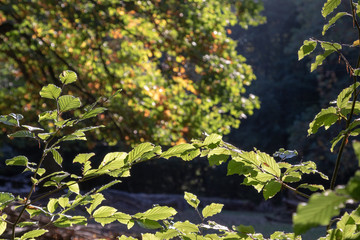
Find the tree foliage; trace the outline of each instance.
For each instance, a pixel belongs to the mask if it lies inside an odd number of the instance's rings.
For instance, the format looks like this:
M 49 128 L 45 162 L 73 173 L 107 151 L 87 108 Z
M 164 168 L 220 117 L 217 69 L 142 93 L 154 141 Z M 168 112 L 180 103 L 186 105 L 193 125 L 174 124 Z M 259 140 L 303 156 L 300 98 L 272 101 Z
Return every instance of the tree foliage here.
M 193 137 L 198 137 L 204 131 L 228 134 L 231 128 L 239 125 L 240 119 L 253 112 L 259 103 L 254 95 L 246 94 L 245 87 L 251 84 L 255 77 L 251 68 L 235 50 L 236 43 L 228 35 L 232 32 L 226 27 L 238 23 L 244 27 L 258 24 L 264 20 L 259 14 L 262 8 L 261 2 L 251 0 L 201 1 L 152 0 L 148 1 L 77 1 L 71 0 L 55 1 L 15 1 L 8 0 L 0 2 L 0 61 L 3 66 L 0 73 L 2 84 L 0 108 L 2 112 L 25 110 L 30 117 L 45 102 L 37 97 L 33 97 L 46 83 L 59 84 L 59 79 L 56 74 L 66 68 L 78 75 L 78 81 L 69 91 L 81 95 L 86 103 L 94 102 L 101 96 L 103 102 L 121 88 L 121 97 L 107 105 L 108 113 L 99 115 L 98 120 L 108 126 L 101 134 L 108 142 L 115 143 L 121 139 L 129 143 L 151 141 L 167 144 L 189 140 Z

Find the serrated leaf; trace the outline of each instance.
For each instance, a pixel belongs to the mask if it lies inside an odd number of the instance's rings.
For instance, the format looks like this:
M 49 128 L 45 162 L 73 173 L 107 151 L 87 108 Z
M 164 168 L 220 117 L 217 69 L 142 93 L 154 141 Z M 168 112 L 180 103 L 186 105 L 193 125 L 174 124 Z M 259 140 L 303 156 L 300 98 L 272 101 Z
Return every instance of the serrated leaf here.
M 204 218 L 210 217 L 221 212 L 224 205 L 225 204 L 212 203 L 211 204 L 206 206 L 202 211 L 202 214 Z
M 116 212 L 114 215 L 115 219 L 119 222 L 123 224 L 127 224 L 125 225 L 129 224 L 132 218 L 129 214 L 127 214 L 120 212 Z
M 142 240 L 161 240 L 153 234 L 147 233 L 142 233 L 141 236 L 142 236 Z
M 98 193 L 92 195 L 91 196 L 93 200 L 90 206 L 91 207 L 86 207 L 86 211 L 91 215 L 95 208 L 99 205 L 100 205 L 103 200 L 105 200 L 104 196 L 102 194 Z
M 192 223 L 187 220 L 188 221 L 182 222 L 175 222 L 172 226 L 181 232 L 186 234 L 189 233 L 195 233 L 199 232 L 199 229 L 197 225 Z
M 50 150 L 56 163 L 61 167 L 62 165 L 63 159 L 59 152 L 55 149 L 52 149 Z
M 98 193 L 113 186 L 114 185 L 121 182 L 120 180 L 115 180 L 111 181 L 111 182 L 104 185 L 97 190 L 96 193 Z
M 188 150 L 181 154 L 180 157 L 182 159 L 185 161 L 190 161 L 194 159 L 195 158 L 200 155 L 200 149 L 190 149 L 192 150 Z
M 200 202 L 200 201 L 197 197 L 197 196 L 191 193 L 187 192 L 184 193 L 184 198 L 190 206 L 195 207 L 193 208 L 197 208 Z
M 208 136 L 207 136 L 204 141 L 203 144 L 207 146 L 213 144 L 213 145 L 217 145 L 222 139 L 222 136 L 217 134 L 212 134 Z
M 77 76 L 75 72 L 68 70 L 64 71 L 59 75 L 60 82 L 61 81 L 64 85 L 69 84 L 76 81 L 77 80 Z
M 81 106 L 81 102 L 79 98 L 69 95 L 65 95 L 60 97 L 59 97 L 58 101 L 59 107 L 61 112 L 63 112 L 79 108 Z
M 320 226 L 324 226 L 328 225 L 332 217 L 336 216 L 340 213 L 340 209 L 343 205 L 346 200 L 346 197 L 337 195 L 335 192 L 327 191 L 323 193 L 316 193 L 311 196 L 308 203 L 300 204 L 298 206 L 296 214 L 293 215 L 294 230 L 294 234 L 299 235 L 304 233 L 308 230 L 313 227 Z
M 39 121 L 52 120 L 56 120 L 57 116 L 57 111 L 55 110 L 53 111 L 47 111 L 42 113 L 38 115 L 39 119 L 38 121 L 41 122 Z
M 108 224 L 115 221 L 117 219 L 113 216 L 115 212 L 116 213 L 117 210 L 115 208 L 107 206 L 102 206 L 96 210 L 95 211 L 93 214 L 94 220 L 99 223 L 103 226 L 106 224 Z
M 332 51 L 334 52 L 342 49 L 342 47 L 339 43 L 327 42 L 323 41 L 322 43 L 321 41 L 321 47 L 326 51 Z
M 33 230 L 25 233 L 22 235 L 20 239 L 22 240 L 35 238 L 41 236 L 47 232 L 48 232 L 48 230 L 42 229 L 36 229 L 38 230 Z
M 316 56 L 315 61 L 315 62 L 311 64 L 311 72 L 313 72 L 316 68 L 317 70 L 318 66 L 321 66 L 323 62 L 328 56 L 334 52 L 334 50 L 325 50 L 323 54 L 320 54 Z
M 209 165 L 211 166 L 215 165 L 219 165 L 223 163 L 224 162 L 226 162 L 229 157 L 230 155 L 231 157 L 231 151 L 227 149 L 219 147 L 214 149 L 213 149 L 208 153 Z
M 47 208 L 50 213 L 53 213 L 56 209 L 58 205 L 58 199 L 52 198 L 51 197 L 47 205 Z
M 274 175 L 278 177 L 280 177 L 281 173 L 280 169 L 274 158 L 267 154 L 259 151 L 257 152 L 258 158 L 261 162 L 261 166 L 265 171 Z
M 292 171 L 294 172 L 289 172 L 289 173 L 283 176 L 282 181 L 289 183 L 293 182 L 297 182 L 301 180 L 301 176 L 302 177 L 300 173 L 296 171 Z
M 6 115 L 1 115 L 0 118 L 0 122 L 10 126 L 18 126 L 18 124 L 17 120 L 10 116 Z
M 325 24 L 323 27 L 322 35 L 325 35 L 326 31 L 331 27 L 332 27 L 332 25 L 336 23 L 336 21 L 345 15 L 347 15 L 347 13 L 345 12 L 340 12 L 338 13 L 333 17 L 329 20 L 328 24 Z
M 272 180 L 266 184 L 263 189 L 263 195 L 265 200 L 267 200 L 275 196 L 281 189 L 282 184 L 274 180 Z
M 0 192 L 0 210 L 3 210 L 7 205 L 15 200 L 15 196 L 14 198 L 13 194 L 6 192 Z
M 0 217 L 0 236 L 2 236 L 2 235 L 5 231 L 7 226 L 7 222 L 5 221 L 7 217 L 7 214 L 3 213 Z
M 360 171 L 358 170 L 355 174 L 349 181 L 346 186 L 346 190 L 347 192 L 354 200 L 359 201 L 360 201 Z
M 6 165 L 23 166 L 27 166 L 28 164 L 28 158 L 25 156 L 20 155 L 22 156 L 17 156 L 13 158 L 9 159 L 8 159 L 5 161 Z
M 131 163 L 135 161 L 140 159 L 144 154 L 153 150 L 154 148 L 153 144 L 146 142 L 148 143 L 144 143 L 140 144 L 133 149 L 133 150 L 129 152 L 127 160 L 128 163 Z
M 8 137 L 21 138 L 35 138 L 35 133 L 30 132 L 32 131 L 25 130 L 21 130 L 19 131 L 18 131 L 14 133 L 8 135 Z
M 353 141 L 352 144 L 356 157 L 357 158 L 359 167 L 360 167 L 360 142 L 358 141 Z
M 83 154 L 79 154 L 74 158 L 73 163 L 79 162 L 77 163 L 83 164 L 87 161 L 93 156 L 96 154 L 94 153 L 81 153 Z
M 324 18 L 331 13 L 340 5 L 341 1 L 342 0 L 327 0 L 327 1 L 324 5 L 321 12 L 322 12 L 322 15 Z
M 176 214 L 177 212 L 174 208 L 165 206 L 157 206 L 151 209 L 150 209 L 143 213 L 138 213 L 134 215 L 135 218 L 144 219 L 155 220 L 155 221 L 159 220 L 163 220 L 168 218 Z
M 341 91 L 337 98 L 337 104 L 338 108 L 342 108 L 346 107 L 354 91 L 359 85 L 359 83 L 354 84 L 356 85 L 353 84 L 350 86 L 346 88 Z
M 76 193 L 76 194 L 80 194 L 80 191 L 78 183 L 77 183 L 73 181 L 69 181 L 68 183 L 67 181 L 67 185 L 70 191 Z
M 182 144 L 180 144 L 173 147 L 172 147 L 166 151 L 161 154 L 161 158 L 162 157 L 166 159 L 169 159 L 171 157 L 178 157 L 183 153 L 188 150 L 195 149 L 195 147 L 193 145 L 186 143 Z
M 87 219 L 83 216 L 63 216 L 52 223 L 57 227 L 70 227 L 74 225 L 74 224 L 79 225 L 86 225 L 87 223 Z
M 317 45 L 317 42 L 315 41 L 309 40 L 305 40 L 300 48 L 298 52 L 298 60 L 300 60 L 304 58 L 304 57 L 308 55 L 312 52 L 313 52 Z
M 136 220 L 136 221 L 139 225 L 140 226 L 143 228 L 152 230 L 157 229 L 161 229 L 162 227 L 162 225 L 156 221 L 147 219 L 138 219 L 140 220 Z
M 40 96 L 44 98 L 53 99 L 55 100 L 60 96 L 61 92 L 61 88 L 58 87 L 53 84 L 49 84 L 49 85 L 42 87 L 41 91 L 40 92 Z
M 333 124 L 337 121 L 339 117 L 337 113 L 337 111 L 335 107 L 328 107 L 330 108 L 322 109 L 321 112 L 316 115 L 313 121 L 309 124 L 308 135 L 315 134 L 318 130 L 320 127 L 324 126 L 326 130 Z
M 172 239 L 180 235 L 180 234 L 177 230 L 173 229 L 167 229 L 166 231 L 162 232 L 158 232 L 156 233 L 156 237 L 158 237 L 160 239 L 166 239 L 164 240 Z
M 90 118 L 95 117 L 100 114 L 107 110 L 107 109 L 103 107 L 100 107 L 93 109 L 83 114 L 83 115 L 80 119 L 82 120 Z
M 300 185 L 297 187 L 297 189 L 302 188 L 308 189 L 312 191 L 316 191 L 320 190 L 324 191 L 324 189 L 325 191 L 324 186 L 316 184 L 309 184 L 305 183 Z

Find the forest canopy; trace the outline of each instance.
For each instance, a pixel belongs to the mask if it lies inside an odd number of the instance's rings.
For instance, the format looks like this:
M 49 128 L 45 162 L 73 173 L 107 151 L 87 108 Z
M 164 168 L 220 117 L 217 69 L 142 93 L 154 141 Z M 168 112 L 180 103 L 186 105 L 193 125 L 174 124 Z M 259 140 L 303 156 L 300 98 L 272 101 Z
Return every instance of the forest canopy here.
M 112 145 L 120 141 L 128 143 L 151 141 L 167 145 L 184 142 L 194 137 L 199 137 L 203 131 L 211 133 L 228 134 L 232 127 L 237 128 L 241 119 L 253 113 L 254 109 L 259 107 L 258 98 L 245 90 L 255 78 L 252 68 L 246 63 L 246 59 L 235 50 L 236 42 L 231 39 L 231 25 L 238 24 L 244 28 L 264 22 L 264 18 L 260 14 L 263 7 L 261 1 L 247 0 L 206 1 L 190 0 L 113 1 L 109 0 L 85 1 L 68 0 L 56 1 L 19 1 L 5 0 L 0 3 L 0 94 L 0 111 L 5 114 L 22 111 L 29 120 L 37 110 L 47 106 L 37 93 L 45 84 L 59 84 L 59 73 L 68 68 L 77 74 L 78 82 L 68 91 L 81 96 L 83 107 L 101 98 L 100 103 L 110 111 L 100 115 L 96 121 L 108 127 L 97 132 L 97 138 L 104 139 Z M 105 100 L 121 89 L 120 94 L 110 102 Z M 71 114 L 78 115 L 80 111 L 75 111 Z M 63 119 L 71 117 L 64 114 Z

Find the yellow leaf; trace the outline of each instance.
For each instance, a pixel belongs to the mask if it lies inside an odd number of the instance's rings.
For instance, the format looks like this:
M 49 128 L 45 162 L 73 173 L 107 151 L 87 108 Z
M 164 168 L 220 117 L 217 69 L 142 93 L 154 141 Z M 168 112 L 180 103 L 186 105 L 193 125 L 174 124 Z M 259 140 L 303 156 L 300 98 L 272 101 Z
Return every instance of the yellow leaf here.
M 356 46 L 360 45 L 360 40 L 357 40 L 353 42 L 352 46 Z

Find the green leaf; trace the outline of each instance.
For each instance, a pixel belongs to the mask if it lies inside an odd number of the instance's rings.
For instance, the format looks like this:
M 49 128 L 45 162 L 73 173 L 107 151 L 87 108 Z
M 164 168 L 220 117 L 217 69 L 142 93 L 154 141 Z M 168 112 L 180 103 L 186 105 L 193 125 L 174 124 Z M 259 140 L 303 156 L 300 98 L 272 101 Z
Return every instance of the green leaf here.
M 337 100 L 337 107 L 340 108 L 345 108 L 348 103 L 354 91 L 359 85 L 359 83 L 354 84 L 342 90 L 340 94 L 338 95 Z
M 280 191 L 282 186 L 281 183 L 278 182 L 274 180 L 272 180 L 266 184 L 263 189 L 263 195 L 265 200 L 267 200 L 273 197 Z
M 184 198 L 187 202 L 188 204 L 194 208 L 197 208 L 200 202 L 200 201 L 197 197 L 197 196 L 191 193 L 187 192 L 184 193 Z
M 25 234 L 22 235 L 20 239 L 22 240 L 26 239 L 30 239 L 35 238 L 41 236 L 47 232 L 48 232 L 48 230 L 42 229 L 36 229 L 38 230 L 33 230 L 25 233 Z
M 17 156 L 13 158 L 9 159 L 8 159 L 5 161 L 6 165 L 23 166 L 27 166 L 28 164 L 28 158 L 25 156 L 20 155 L 22 156 Z
M 55 110 L 53 111 L 47 111 L 42 113 L 38 115 L 39 119 L 38 121 L 41 122 L 39 121 L 52 120 L 56 120 L 57 116 L 57 111 Z
M 87 223 L 87 219 L 83 216 L 63 216 L 52 223 L 57 227 L 70 227 L 74 225 L 75 224 L 82 225 L 86 225 Z
M 25 130 L 22 130 L 18 131 L 14 133 L 8 135 L 8 137 L 23 138 L 27 138 L 25 137 L 31 138 L 35 138 L 35 133 L 30 132 L 32 131 Z
M 41 91 L 40 92 L 40 96 L 44 98 L 53 99 L 55 100 L 60 96 L 61 92 L 61 88 L 58 87 L 53 84 L 49 84 L 49 85 L 42 87 Z
M 132 217 L 128 214 L 127 214 L 120 212 L 116 212 L 114 215 L 115 219 L 119 222 L 123 224 L 127 224 L 126 225 L 130 224 Z
M 133 150 L 129 152 L 127 160 L 128 163 L 131 163 L 137 160 L 141 159 L 142 155 L 151 151 L 154 149 L 154 145 L 150 143 L 146 142 L 148 143 L 144 143 L 140 144 L 133 149 Z
M 342 236 L 343 234 L 342 239 L 359 239 L 359 235 L 355 236 L 354 235 L 357 231 L 357 224 L 359 224 L 360 223 L 356 223 L 354 219 L 346 212 L 345 212 L 340 221 L 337 222 L 337 228 L 341 230 Z
M 92 195 L 91 194 L 92 199 L 93 199 L 91 204 L 90 207 L 86 207 L 86 211 L 91 215 L 95 208 L 99 205 L 100 205 L 103 200 L 105 200 L 105 199 L 103 195 L 104 194 L 97 193 Z
M 341 1 L 342 0 L 327 0 L 327 1 L 324 5 L 322 9 L 322 15 L 324 18 L 332 12 L 340 5 Z
M 79 98 L 69 95 L 65 95 L 60 97 L 59 97 L 58 101 L 59 107 L 61 112 L 63 112 L 79 108 L 81 106 L 81 102 Z
M 254 234 L 255 232 L 254 228 L 252 227 L 254 226 L 250 226 L 240 225 L 236 227 L 236 230 L 241 233 L 248 234 Z
M 61 167 L 62 165 L 63 159 L 59 152 L 55 149 L 52 149 L 50 150 L 56 163 Z
M 25 222 L 21 222 L 17 224 L 17 227 L 23 228 L 24 227 L 33 226 L 38 224 L 38 222 L 34 222 L 24 221 Z
M 355 174 L 349 181 L 346 186 L 346 190 L 347 192 L 354 200 L 359 201 L 360 201 L 360 171 L 358 170 Z
M 138 213 L 134 215 L 135 218 L 144 219 L 155 220 L 155 221 L 159 220 L 163 220 L 168 218 L 176 214 L 177 212 L 174 208 L 165 206 L 157 206 L 151 209 L 150 209 L 143 213 Z
M 356 157 L 357 158 L 359 167 L 360 167 L 360 142 L 358 141 L 353 141 L 352 144 Z
M 77 80 L 77 76 L 75 72 L 68 70 L 64 71 L 59 75 L 59 77 L 60 81 L 65 85 L 69 84 L 76 81 Z
M 158 237 L 160 239 L 166 239 L 164 240 L 172 239 L 180 235 L 180 233 L 175 229 L 167 229 L 166 231 L 162 232 L 156 232 L 156 237 Z
M 5 221 L 7 217 L 7 214 L 2 214 L 0 217 L 0 236 L 2 236 L 2 235 L 5 231 L 7 226 L 7 222 Z
M 140 226 L 143 228 L 152 230 L 157 229 L 161 229 L 162 227 L 162 225 L 156 221 L 147 219 L 138 219 L 140 220 L 136 220 L 136 221 L 139 225 Z
M 118 240 L 138 240 L 136 238 L 130 237 L 123 235 L 119 237 L 118 236 Z
M 265 153 L 261 152 L 258 151 L 257 154 L 258 154 L 258 158 L 261 162 L 261 166 L 265 171 L 274 175 L 278 177 L 280 177 L 281 173 L 280 169 L 274 158 L 269 155 Z
M 227 149 L 219 147 L 214 149 L 213 149 L 208 153 L 209 165 L 211 166 L 218 165 L 222 164 L 222 163 L 227 161 L 227 160 L 231 154 L 231 151 Z
M 102 206 L 96 210 L 95 211 L 93 214 L 94 220 L 99 223 L 103 226 L 106 224 L 108 224 L 116 220 L 116 218 L 112 216 L 116 213 L 117 210 L 115 208 L 107 206 Z
M 178 157 L 186 151 L 189 150 L 195 149 L 195 147 L 193 145 L 186 143 L 182 144 L 180 144 L 173 147 L 172 147 L 166 151 L 161 154 L 161 157 L 166 158 L 164 159 L 169 159 L 171 157 Z
M 199 232 L 199 229 L 197 225 L 192 223 L 187 220 L 188 221 L 182 222 L 175 222 L 172 226 L 181 232 L 186 234 L 189 233 L 195 233 Z
M 2 210 L 9 204 L 15 200 L 15 196 L 14 198 L 13 194 L 6 192 L 0 192 L 0 210 Z
M 47 205 L 47 208 L 50 213 L 53 213 L 56 209 L 58 205 L 58 199 L 52 198 L 51 197 Z
M 181 154 L 180 157 L 182 159 L 185 161 L 190 161 L 194 159 L 195 158 L 201 154 L 200 149 L 196 148 L 198 149 L 194 149 L 188 150 Z
M 293 215 L 294 230 L 294 234 L 299 235 L 304 233 L 308 230 L 313 227 L 320 226 L 320 225 L 324 226 L 328 225 L 332 217 L 336 216 L 340 213 L 340 209 L 343 205 L 346 200 L 346 197 L 337 195 L 334 191 L 327 191 L 323 193 L 316 193 L 311 196 L 308 203 L 300 204 L 298 206 L 296 214 Z
M 318 130 L 320 127 L 324 126 L 326 130 L 337 121 L 339 117 L 337 113 L 337 111 L 335 107 L 328 107 L 330 108 L 322 109 L 321 112 L 316 115 L 313 121 L 309 124 L 308 135 L 315 134 Z
M 88 161 L 91 157 L 95 155 L 95 153 L 81 153 L 83 154 L 79 154 L 74 158 L 73 163 L 79 162 L 77 163 L 83 164 Z
M 80 192 L 79 185 L 74 181 L 71 181 L 67 182 L 67 185 L 70 191 L 76 193 L 76 194 L 80 194 Z
M 10 116 L 6 115 L 0 115 L 0 122 L 10 126 L 19 126 L 17 120 Z
M 93 109 L 83 114 L 83 115 L 80 119 L 82 120 L 90 118 L 95 117 L 100 114 L 107 110 L 107 109 L 103 107 L 100 107 Z
M 347 13 L 345 12 L 340 12 L 338 13 L 333 17 L 329 20 L 328 24 L 325 24 L 323 27 L 322 35 L 325 35 L 326 31 L 331 27 L 332 27 L 332 25 L 336 23 L 336 21 L 345 15 L 347 15 Z
M 298 60 L 300 60 L 304 58 L 304 57 L 308 55 L 312 52 L 313 52 L 317 45 L 317 42 L 315 41 L 309 40 L 305 40 L 300 48 L 298 52 Z
M 309 184 L 305 183 L 300 185 L 297 187 L 297 189 L 302 188 L 308 189 L 312 191 L 316 191 L 320 190 L 323 191 L 325 190 L 324 186 L 316 184 Z
M 113 186 L 114 185 L 121 182 L 120 180 L 115 180 L 111 181 L 111 182 L 104 185 L 97 190 L 96 193 L 98 193 Z
M 312 72 L 317 69 L 318 66 L 322 65 L 323 62 L 326 58 L 327 57 L 332 53 L 335 51 L 332 50 L 326 50 L 323 54 L 317 55 L 315 59 L 315 62 L 311 64 L 311 72 Z
M 211 204 L 206 206 L 202 211 L 202 214 L 204 218 L 210 217 L 221 212 L 224 205 L 225 204 L 212 203 Z
M 203 144 L 207 146 L 210 145 L 216 145 L 214 146 L 218 145 L 218 143 L 222 140 L 222 136 L 217 134 L 212 134 L 208 136 L 207 136 L 204 141 Z
M 64 209 L 69 206 L 70 206 L 69 198 L 67 197 L 60 197 L 58 200 L 59 205 Z
M 321 47 L 326 51 L 332 51 L 334 52 L 342 49 L 342 47 L 339 43 L 327 42 L 323 41 L 322 43 L 321 41 Z
M 153 234 L 147 233 L 142 233 L 141 236 L 142 236 L 142 240 L 161 240 Z
M 293 182 L 297 182 L 301 180 L 301 175 L 300 173 L 296 171 L 293 171 L 283 176 L 282 180 L 285 182 L 289 183 Z

